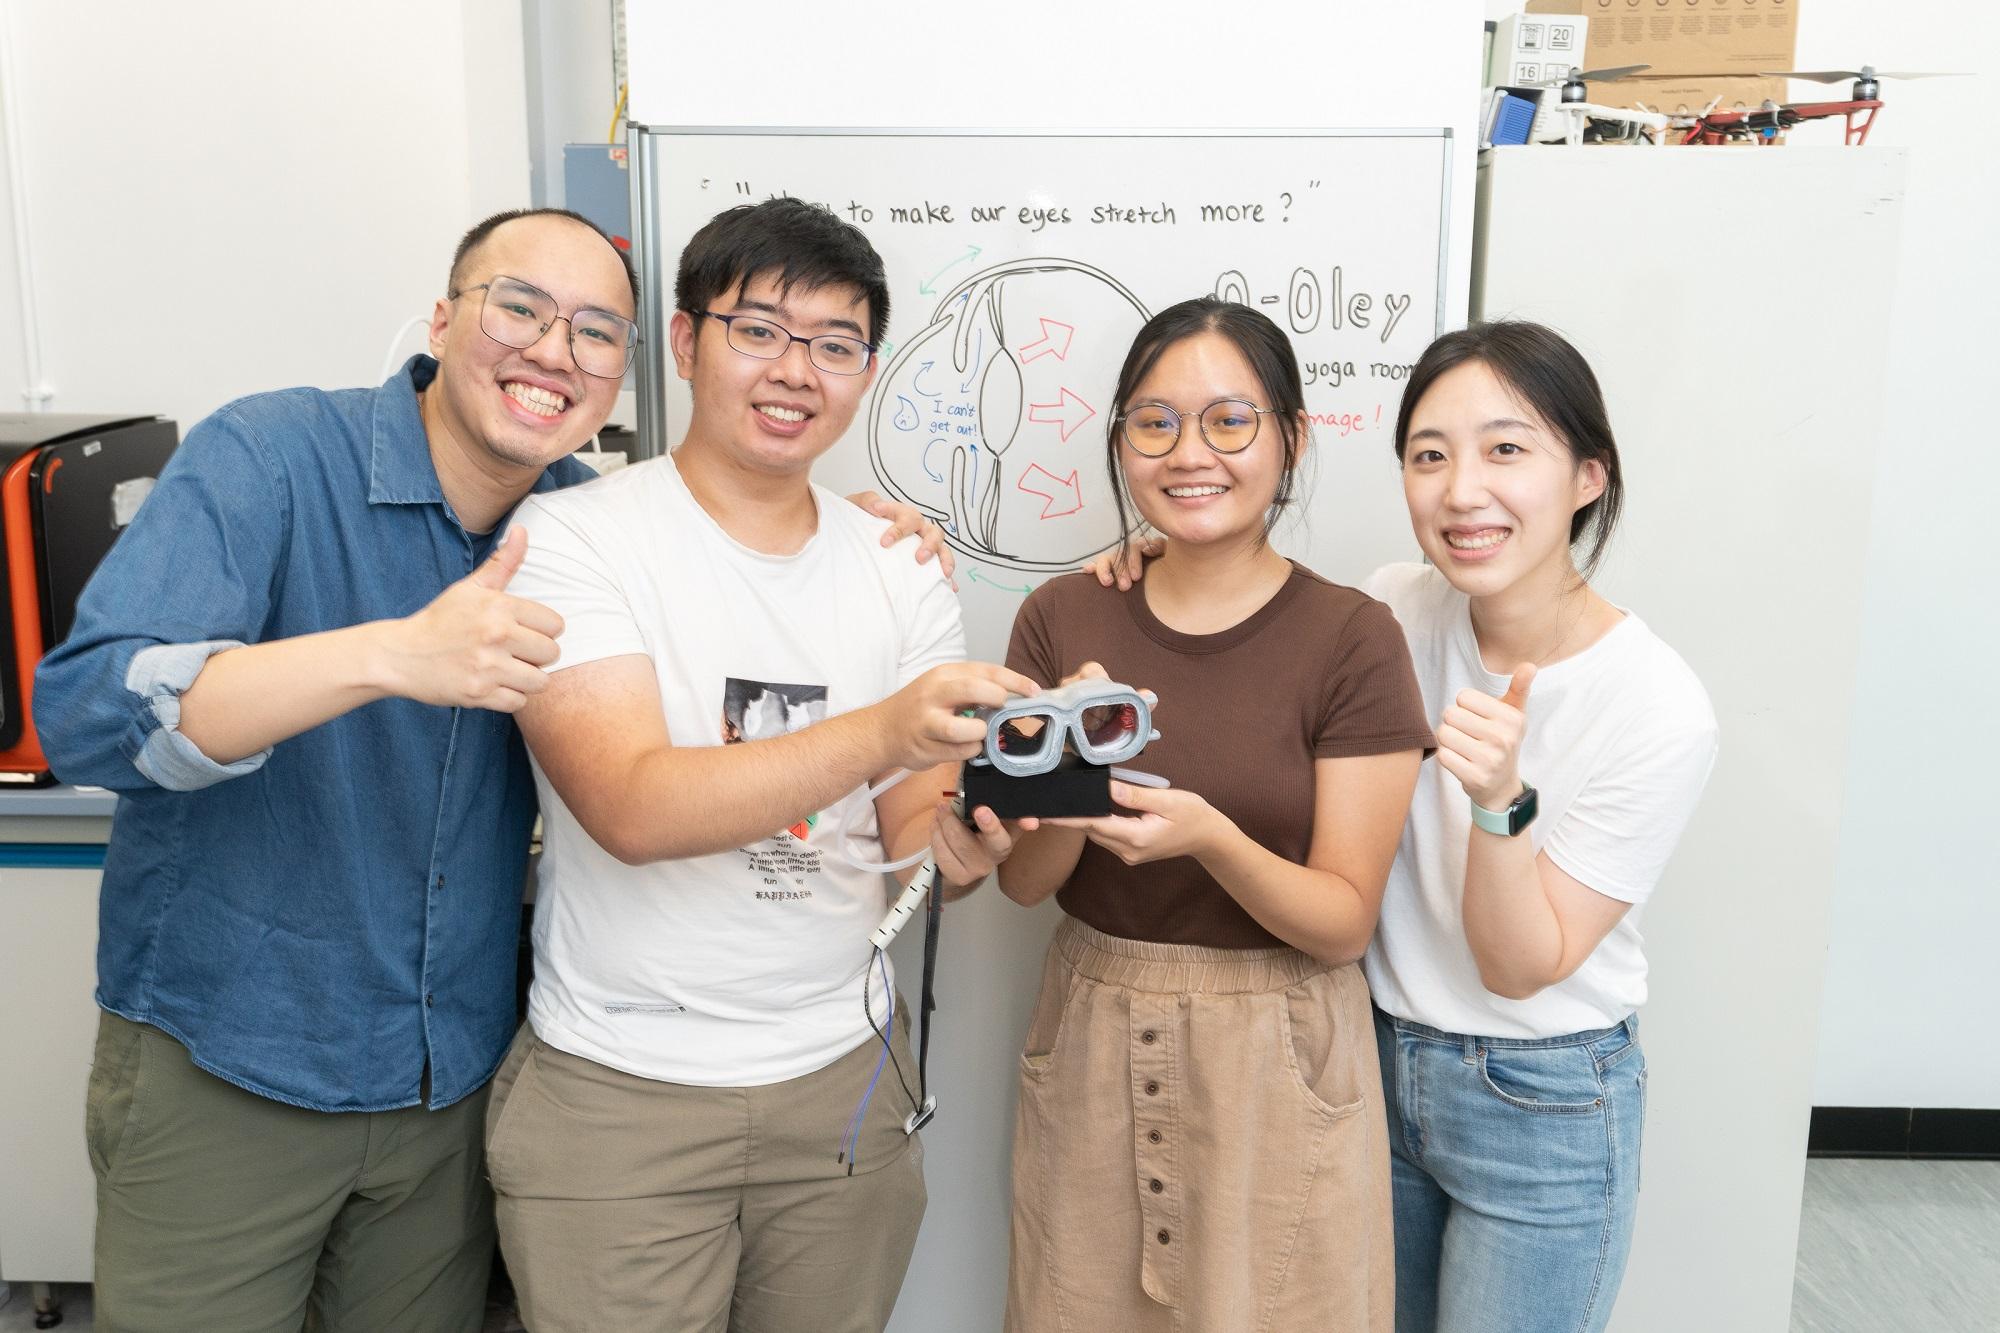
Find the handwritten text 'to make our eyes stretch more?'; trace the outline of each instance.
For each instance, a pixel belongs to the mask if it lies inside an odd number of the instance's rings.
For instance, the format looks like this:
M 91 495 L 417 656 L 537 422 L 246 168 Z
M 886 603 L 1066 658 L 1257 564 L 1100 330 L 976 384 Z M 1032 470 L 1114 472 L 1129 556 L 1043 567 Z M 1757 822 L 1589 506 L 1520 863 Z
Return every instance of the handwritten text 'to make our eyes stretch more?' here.
M 966 204 L 920 199 L 908 203 L 877 206 L 852 200 L 830 212 L 863 226 L 883 222 L 899 226 L 943 226 L 969 222 L 1019 225 L 1036 234 L 1051 226 L 1179 226 L 1185 217 L 1191 224 L 1266 224 L 1286 221 L 1275 207 L 1258 201 L 1210 202 L 1179 206 L 1164 201 L 1095 203 L 1087 208 L 1046 202 L 1018 203 L 1001 201 Z
M 910 198 L 863 201 L 851 198 L 842 206 L 815 199 L 806 202 L 858 225 L 887 223 L 904 226 L 944 226 L 962 223 L 1015 224 L 1037 234 L 1052 226 L 1080 225 L 1099 226 L 1260 225 L 1289 223 L 1295 206 L 1323 184 L 1318 178 L 1295 183 L 1300 193 L 1285 188 L 1256 197 L 1194 199 L 1173 203 L 1163 198 L 1106 198 L 1084 204 L 1042 198 L 1016 199 L 933 199 L 920 191 Z M 748 180 L 733 181 L 734 192 L 747 198 L 777 198 L 791 191 L 760 191 Z M 703 179 L 702 189 L 710 188 L 711 180 Z

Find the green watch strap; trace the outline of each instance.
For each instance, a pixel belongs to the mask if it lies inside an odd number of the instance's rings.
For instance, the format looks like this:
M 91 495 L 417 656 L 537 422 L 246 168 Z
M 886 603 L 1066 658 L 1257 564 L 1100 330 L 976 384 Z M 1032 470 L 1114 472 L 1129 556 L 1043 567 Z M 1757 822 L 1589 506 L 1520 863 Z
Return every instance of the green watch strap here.
M 1484 808 L 1475 801 L 1469 801 L 1471 816 L 1476 826 L 1489 833 L 1504 837 L 1510 835 L 1510 815 L 1508 810 L 1495 811 Z
M 1536 790 L 1523 780 L 1521 792 L 1502 810 L 1496 811 L 1484 808 L 1475 801 L 1469 801 L 1473 821 L 1481 829 L 1497 836 L 1509 837 L 1517 835 L 1532 822 L 1537 811 L 1538 800 Z

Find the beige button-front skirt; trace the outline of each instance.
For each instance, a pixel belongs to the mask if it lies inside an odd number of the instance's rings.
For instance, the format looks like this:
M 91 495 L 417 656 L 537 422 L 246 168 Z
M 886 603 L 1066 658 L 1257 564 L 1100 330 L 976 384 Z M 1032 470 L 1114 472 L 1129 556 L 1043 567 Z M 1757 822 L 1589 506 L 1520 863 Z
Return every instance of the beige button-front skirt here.
M 1388 1150 L 1368 992 L 1359 965 L 1333 967 L 1290 948 L 1239 950 L 1149 943 L 1108 936 L 1066 916 L 1052 941 L 1021 1064 L 1013 1163 L 1012 1249 L 1006 1328 L 1012 1333 L 1238 1333 L 1393 1329 L 1393 1253 Z

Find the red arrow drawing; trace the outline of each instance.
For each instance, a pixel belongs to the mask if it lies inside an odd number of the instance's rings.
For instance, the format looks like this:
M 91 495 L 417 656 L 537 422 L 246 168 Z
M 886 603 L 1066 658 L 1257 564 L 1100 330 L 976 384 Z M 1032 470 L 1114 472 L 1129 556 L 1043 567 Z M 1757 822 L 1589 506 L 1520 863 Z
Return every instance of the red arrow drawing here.
M 1059 360 L 1065 360 L 1075 331 L 1072 325 L 1044 317 L 1038 317 L 1042 336 L 1035 341 L 1018 348 L 1022 362 L 1030 362 L 1044 355 L 1054 355 Z
M 1096 414 L 1095 409 L 1064 386 L 1057 402 L 1030 404 L 1029 417 L 1030 422 L 1060 425 L 1060 439 L 1065 443 L 1074 431 Z M 1054 415 L 1044 415 L 1045 410 Z
M 1058 477 L 1041 468 L 1039 464 L 1030 464 L 1017 483 L 1018 489 L 1047 501 L 1040 517 L 1044 520 L 1076 512 L 1083 507 L 1078 482 L 1079 471 L 1073 469 L 1066 477 Z M 1034 473 L 1040 473 L 1049 486 L 1048 490 L 1035 489 L 1028 484 Z M 1065 490 L 1070 503 L 1068 508 L 1057 509 Z

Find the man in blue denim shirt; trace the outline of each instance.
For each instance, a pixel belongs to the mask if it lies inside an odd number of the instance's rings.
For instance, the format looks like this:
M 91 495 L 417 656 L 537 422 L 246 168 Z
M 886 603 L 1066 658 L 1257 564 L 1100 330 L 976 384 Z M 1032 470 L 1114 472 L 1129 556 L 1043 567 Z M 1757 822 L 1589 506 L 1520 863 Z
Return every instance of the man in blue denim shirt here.
M 544 685 L 561 619 L 504 591 L 524 545 L 490 551 L 495 528 L 525 495 L 589 477 L 568 455 L 603 426 L 633 348 L 636 282 L 621 255 L 583 218 L 542 212 L 496 216 L 466 235 L 432 319 L 429 347 L 377 390 L 292 390 L 239 399 L 196 426 L 84 594 L 74 631 L 36 674 L 36 718 L 57 774 L 122 793 L 103 878 L 97 1000 L 103 1008 L 86 1127 L 98 1183 L 97 1306 L 99 1323 L 121 1329 L 298 1328 L 310 1308 L 321 1329 L 477 1329 L 492 1231 L 480 1149 L 485 1086 L 512 1036 L 518 906 L 535 796 L 510 713 Z

